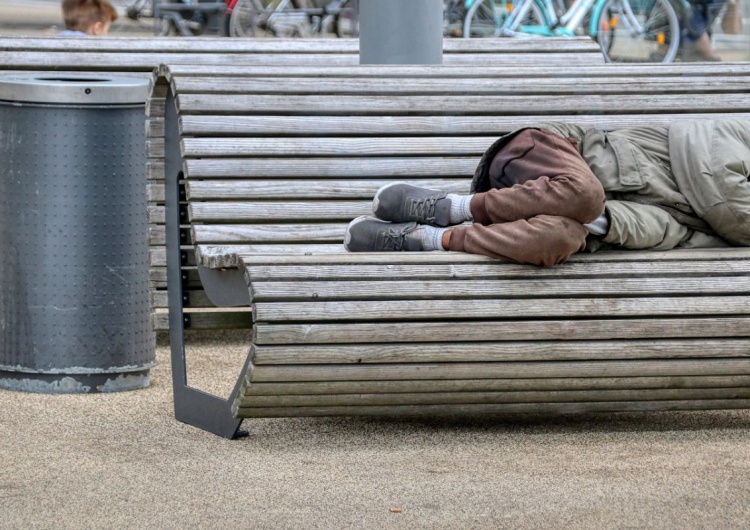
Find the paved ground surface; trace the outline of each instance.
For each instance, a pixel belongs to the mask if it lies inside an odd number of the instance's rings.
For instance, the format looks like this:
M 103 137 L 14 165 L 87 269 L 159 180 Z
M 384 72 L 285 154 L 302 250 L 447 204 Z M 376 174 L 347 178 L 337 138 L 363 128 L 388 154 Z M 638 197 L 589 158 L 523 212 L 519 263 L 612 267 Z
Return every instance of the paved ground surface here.
M 173 420 L 167 347 L 160 343 L 149 389 L 106 395 L 40 395 L 0 390 L 0 529 L 154 528 L 355 528 L 359 529 L 408 528 L 454 529 L 475 528 L 602 528 L 717 529 L 746 528 L 750 518 L 750 411 L 584 415 L 563 417 L 535 416 L 414 420 L 380 419 L 273 419 L 244 422 L 251 436 L 231 442 Z M 191 339 L 189 350 L 194 385 L 225 393 L 237 376 L 247 344 L 228 335 L 214 335 L 203 340 Z

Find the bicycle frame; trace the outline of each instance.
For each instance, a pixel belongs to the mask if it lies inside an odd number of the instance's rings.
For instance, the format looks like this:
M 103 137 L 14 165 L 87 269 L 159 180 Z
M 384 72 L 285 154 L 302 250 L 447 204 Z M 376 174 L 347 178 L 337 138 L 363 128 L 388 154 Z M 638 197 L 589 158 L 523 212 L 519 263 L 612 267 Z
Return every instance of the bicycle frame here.
M 518 30 L 511 33 L 514 35 L 559 36 L 566 36 L 571 37 L 576 35 L 576 29 L 580 27 L 587 14 L 597 2 L 603 5 L 605 0 L 577 0 L 562 14 L 558 17 L 551 0 L 523 0 L 522 4 L 512 12 L 507 27 L 513 27 L 515 20 L 522 20 L 530 12 L 533 1 L 546 18 L 545 25 L 537 26 L 519 26 Z

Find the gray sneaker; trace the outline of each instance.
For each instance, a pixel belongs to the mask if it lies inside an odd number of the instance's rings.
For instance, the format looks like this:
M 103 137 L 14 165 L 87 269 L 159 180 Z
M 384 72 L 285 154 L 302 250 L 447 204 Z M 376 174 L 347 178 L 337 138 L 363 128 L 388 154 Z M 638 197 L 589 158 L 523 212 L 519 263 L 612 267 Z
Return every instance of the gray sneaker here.
M 402 182 L 395 182 L 379 188 L 373 200 L 373 214 L 378 218 L 386 221 L 399 222 L 414 221 L 418 223 L 444 227 L 450 225 L 450 212 L 451 200 L 446 198 L 447 192 L 418 187 Z
M 415 251 L 422 251 L 424 248 L 419 234 L 414 234 L 420 227 L 415 222 L 399 223 L 391 223 L 369 216 L 360 216 L 352 221 L 347 228 L 344 241 L 345 249 L 351 252 Z

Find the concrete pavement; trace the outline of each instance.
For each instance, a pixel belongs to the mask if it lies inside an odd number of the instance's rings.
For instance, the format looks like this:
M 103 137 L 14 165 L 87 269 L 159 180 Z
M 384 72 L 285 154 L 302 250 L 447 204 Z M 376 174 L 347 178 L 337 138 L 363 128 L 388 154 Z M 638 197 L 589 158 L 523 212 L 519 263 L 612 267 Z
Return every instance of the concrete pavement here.
M 270 419 L 245 421 L 250 437 L 230 442 L 173 420 L 168 349 L 161 338 L 150 389 L 107 395 L 40 395 L 0 390 L 0 529 L 165 528 L 339 529 L 425 528 L 438 529 L 609 528 L 708 529 L 746 528 L 750 517 L 750 411 L 729 411 L 590 415 L 428 419 Z M 226 395 L 236 378 L 247 349 L 247 335 L 215 334 L 189 339 L 191 384 Z

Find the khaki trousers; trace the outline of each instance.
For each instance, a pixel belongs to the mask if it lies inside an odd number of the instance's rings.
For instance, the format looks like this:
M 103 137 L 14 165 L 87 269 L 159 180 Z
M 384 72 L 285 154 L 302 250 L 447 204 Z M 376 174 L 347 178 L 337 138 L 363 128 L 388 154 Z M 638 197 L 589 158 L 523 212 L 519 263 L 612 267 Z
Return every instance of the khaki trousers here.
M 490 169 L 491 190 L 473 195 L 470 206 L 474 224 L 453 227 L 450 242 L 450 250 L 486 255 L 521 263 L 550 266 L 564 262 L 573 254 L 584 249 L 588 232 L 582 223 L 590 223 L 603 213 L 605 200 L 603 187 L 579 153 L 574 142 L 550 132 L 536 129 L 524 129 L 511 139 L 493 159 Z

